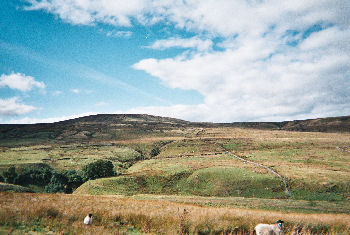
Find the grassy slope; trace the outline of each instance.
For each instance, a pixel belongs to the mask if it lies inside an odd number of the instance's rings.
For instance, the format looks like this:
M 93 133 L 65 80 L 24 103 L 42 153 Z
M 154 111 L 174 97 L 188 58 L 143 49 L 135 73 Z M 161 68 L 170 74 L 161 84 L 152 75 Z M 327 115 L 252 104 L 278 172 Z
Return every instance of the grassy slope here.
M 115 138 L 110 140 L 93 139 L 82 143 L 76 143 L 68 139 L 65 143 L 52 142 L 17 146 L 9 145 L 3 146 L 0 155 L 0 171 L 12 164 L 18 165 L 45 162 L 57 169 L 80 169 L 83 165 L 98 159 L 107 159 L 112 161 L 118 171 L 126 175 L 116 180 L 110 178 L 108 184 L 116 186 L 119 181 L 127 180 L 130 186 L 123 194 L 154 193 L 211 196 L 239 196 L 280 198 L 284 196 L 283 187 L 277 184 L 279 180 L 265 170 L 239 161 L 231 157 L 226 151 L 230 152 L 270 167 L 289 179 L 295 199 L 318 200 L 342 200 L 350 196 L 349 192 L 350 162 L 349 153 L 338 148 L 350 146 L 350 133 L 317 133 L 245 129 L 229 127 L 187 127 L 175 125 L 166 127 L 158 125 L 153 129 L 138 129 L 139 133 L 136 137 Z M 138 162 L 129 168 L 136 159 L 150 159 L 152 149 L 158 146 L 161 151 L 155 158 Z M 111 188 L 104 190 L 99 185 L 99 190 L 93 190 L 93 193 L 122 193 L 117 186 L 114 192 Z M 244 171 L 248 178 L 244 179 L 239 175 L 234 175 L 239 171 Z M 261 184 L 261 179 L 271 182 L 271 187 Z M 250 187 L 239 187 L 243 184 L 250 185 Z M 133 132 L 141 125 L 138 121 L 139 126 L 134 127 Z M 90 185 L 94 182 L 82 186 Z
M 3 192 L 13 192 L 22 193 L 35 192 L 32 189 L 18 185 L 9 184 L 0 182 L 0 191 Z
M 350 157 L 348 152 L 339 150 L 338 146 L 349 146 L 350 140 L 350 135 L 345 133 L 314 133 L 258 130 L 231 128 L 211 128 L 200 131 L 200 135 L 185 138 L 170 143 L 162 147 L 160 153 L 156 158 L 139 162 L 134 165 L 126 171 L 127 175 L 114 178 L 102 179 L 86 183 L 79 188 L 75 193 L 108 194 L 124 194 L 128 195 L 142 193 L 211 196 L 239 196 L 269 198 L 285 198 L 283 186 L 278 178 L 261 168 L 241 162 L 224 151 L 229 151 L 253 161 L 261 163 L 274 169 L 284 176 L 288 178 L 293 192 L 292 198 L 313 201 L 317 200 L 328 201 L 346 201 L 350 194 Z

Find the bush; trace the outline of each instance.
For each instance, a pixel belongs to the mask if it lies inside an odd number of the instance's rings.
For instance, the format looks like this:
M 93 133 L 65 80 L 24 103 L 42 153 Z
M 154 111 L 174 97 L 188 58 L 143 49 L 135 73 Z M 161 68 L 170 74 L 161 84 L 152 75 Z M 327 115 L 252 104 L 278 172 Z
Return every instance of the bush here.
M 85 166 L 84 166 L 82 170 L 83 174 L 83 178 L 85 181 L 99 178 L 108 177 L 116 175 L 113 164 L 111 161 L 102 160 L 98 160 L 96 161 Z
M 71 193 L 84 182 L 81 176 L 74 170 L 66 170 L 68 171 L 60 172 L 53 172 L 50 181 L 46 186 L 45 188 L 45 192 L 50 193 L 56 193 L 60 192 L 65 193 Z
M 66 188 L 65 192 L 67 193 L 71 193 L 82 184 L 84 183 L 84 181 L 82 177 L 74 170 L 68 170 L 64 172 L 65 177 L 66 175 L 67 181 Z
M 51 178 L 50 182 L 45 188 L 45 192 L 49 193 L 66 192 L 67 185 L 68 181 L 68 179 L 64 174 L 60 173 L 54 172 Z
M 4 177 L 0 174 L 0 182 L 5 182 L 5 181 Z
M 28 166 L 21 168 L 21 169 L 20 173 L 16 181 L 16 184 L 23 185 L 23 186 L 31 184 L 36 185 L 42 186 L 46 185 L 50 182 L 52 175 L 53 170 L 49 165 L 45 164 L 38 164 L 34 165 Z
M 18 174 L 16 170 L 15 166 L 10 166 L 3 174 L 4 179 L 5 177 L 5 182 L 7 183 L 14 184 L 18 176 Z

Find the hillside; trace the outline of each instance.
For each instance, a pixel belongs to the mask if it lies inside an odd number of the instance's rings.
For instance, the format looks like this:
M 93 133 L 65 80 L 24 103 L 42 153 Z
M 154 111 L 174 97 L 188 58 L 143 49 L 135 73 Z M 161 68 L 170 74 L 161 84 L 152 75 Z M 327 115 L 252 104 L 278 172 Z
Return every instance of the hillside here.
M 349 117 L 321 119 L 277 123 L 271 122 L 257 123 L 196 123 L 175 119 L 144 115 L 96 115 L 50 124 L 20 125 L 0 125 L 0 175 L 13 164 L 19 172 L 27 167 L 48 166 L 57 172 L 75 170 L 79 173 L 84 166 L 99 159 L 111 161 L 118 176 L 87 181 L 79 186 L 71 195 L 65 195 L 68 204 L 88 194 L 97 201 L 114 197 L 119 198 L 121 202 L 149 204 L 147 202 L 168 205 L 175 202 L 187 208 L 196 205 L 200 208 L 222 212 L 222 208 L 249 210 L 254 214 L 257 209 L 262 210 L 270 220 L 277 211 L 289 224 L 290 228 L 299 222 L 286 215 L 290 213 L 297 213 L 299 217 L 309 221 L 309 214 L 329 213 L 328 220 L 335 214 L 341 217 L 350 212 L 350 133 L 348 129 Z M 323 229 L 338 231 L 336 223 L 323 228 L 323 223 L 310 224 L 303 222 L 306 227 L 310 226 L 321 233 Z M 250 218 L 245 215 L 238 218 L 236 222 L 238 227 L 251 230 Z M 30 191 L 43 192 L 45 185 L 28 185 Z M 148 231 L 144 227 L 147 223 L 135 223 L 138 231 Z M 106 205 L 100 204 L 94 207 L 94 212 L 104 211 Z M 62 196 L 39 194 L 54 201 Z M 49 207 L 47 213 L 60 211 L 64 214 L 59 208 Z M 123 214 L 119 216 L 130 222 L 132 216 Z M 39 197 L 36 193 L 32 195 L 26 194 L 27 199 Z M 163 214 L 156 214 L 152 217 L 156 220 Z M 347 229 L 347 223 L 343 223 L 341 229 Z M 170 228 L 165 225 L 160 225 L 159 229 Z M 118 217 L 111 215 L 108 219 L 113 220 Z M 212 227 L 220 230 L 215 222 Z M 100 219 L 107 214 L 101 212 Z M 13 203 L 8 200 L 0 203 Z M 227 220 L 219 218 L 220 223 Z M 27 208 L 16 208 L 21 211 Z M 214 212 L 210 218 L 216 217 Z M 234 219 L 230 217 L 230 225 Z M 121 224 L 115 226 L 122 229 Z
M 0 143 L 27 142 L 54 141 L 63 142 L 101 140 L 123 140 L 132 139 L 138 136 L 178 136 L 180 130 L 192 128 L 238 127 L 243 128 L 274 130 L 306 131 L 321 132 L 350 132 L 350 116 L 293 121 L 277 122 L 248 122 L 216 123 L 190 122 L 178 119 L 138 114 L 99 114 L 55 123 L 41 124 L 0 124 Z
M 88 116 L 55 123 L 39 124 L 0 125 L 0 139 L 4 143 L 12 140 L 15 141 L 32 141 L 36 142 L 41 141 L 52 141 L 65 142 L 93 140 L 99 140 L 128 139 L 143 135 L 156 134 L 162 131 L 189 126 L 189 122 L 184 121 L 177 119 L 159 117 L 147 115 L 114 115 L 102 114 L 98 115 Z
M 176 119 L 144 115 L 96 115 L 50 124 L 20 125 L 1 125 L 1 136 L 0 171 L 12 164 L 18 166 L 45 163 L 58 170 L 74 169 L 79 171 L 84 165 L 99 159 L 109 160 L 113 162 L 116 171 L 123 175 L 115 178 L 96 180 L 83 185 L 76 191 L 94 194 L 133 194 L 144 193 L 205 196 L 236 196 L 270 198 L 286 198 L 285 187 L 281 178 L 276 177 L 271 170 L 279 173 L 288 180 L 293 192 L 293 199 L 341 200 L 350 196 L 349 148 L 350 144 L 350 133 L 297 132 L 291 130 L 305 127 L 317 129 L 319 125 L 329 126 L 329 130 L 336 127 L 342 130 L 346 129 L 349 118 L 334 118 L 277 123 L 236 123 L 226 124 L 204 123 L 194 123 Z M 261 165 L 254 165 L 235 158 L 236 156 Z

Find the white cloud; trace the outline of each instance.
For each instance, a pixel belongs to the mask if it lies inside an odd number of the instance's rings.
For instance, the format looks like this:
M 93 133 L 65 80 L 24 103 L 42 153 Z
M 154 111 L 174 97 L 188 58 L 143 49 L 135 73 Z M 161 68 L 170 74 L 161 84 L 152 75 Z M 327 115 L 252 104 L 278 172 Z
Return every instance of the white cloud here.
M 135 69 L 143 70 L 153 76 L 157 77 L 165 84 L 172 88 L 189 89 L 199 91 L 204 97 L 204 103 L 196 106 L 184 106 L 139 108 L 131 111 L 137 112 L 141 111 L 156 114 L 167 114 L 188 120 L 225 121 L 287 120 L 305 118 L 344 115 L 348 115 L 350 111 L 350 52 L 347 42 L 348 38 L 343 35 L 348 35 L 348 30 L 334 29 L 326 29 L 313 33 L 296 47 L 285 45 L 282 36 L 275 32 L 270 32 L 262 37 L 252 36 L 239 36 L 232 41 L 236 46 L 220 52 L 216 51 L 204 54 L 194 54 L 189 57 L 179 56 L 175 58 L 161 59 L 145 59 L 134 65 Z M 342 35 L 332 40 L 327 31 L 331 31 L 333 35 Z M 317 38 L 317 42 L 310 43 Z
M 71 91 L 76 94 L 79 94 L 81 91 L 82 90 L 76 89 L 72 89 Z
M 169 0 L 163 1 L 149 0 L 125 1 L 69 0 L 46 0 L 40 1 L 30 0 L 31 6 L 27 9 L 41 9 L 60 16 L 64 20 L 74 24 L 88 24 L 101 23 L 131 27 L 133 22 L 146 25 L 162 22 L 198 35 L 188 39 L 172 38 L 157 41 L 149 48 L 162 49 L 174 47 L 188 48 L 192 53 L 184 53 L 173 58 L 159 59 L 151 58 L 142 60 L 132 66 L 136 69 L 142 70 L 158 78 L 167 86 L 175 88 L 196 90 L 204 96 L 203 104 L 154 107 L 141 107 L 129 110 L 131 112 L 144 112 L 193 120 L 217 121 L 276 120 L 306 118 L 326 116 L 350 115 L 350 13 L 350 2 L 346 0 L 335 1 L 331 0 L 255 1 L 237 0 L 233 1 L 221 0 L 193 0 L 185 1 Z M 221 51 L 213 50 L 213 37 L 220 37 L 223 41 L 215 46 L 221 46 Z M 204 34 L 208 39 L 202 40 Z
M 326 48 L 330 46 L 334 49 L 341 50 L 339 51 L 344 51 L 344 50 L 348 52 L 350 51 L 350 31 L 349 29 L 345 30 L 342 30 L 342 29 L 335 26 L 323 30 L 318 32 L 313 33 L 306 39 L 301 43 L 300 48 L 303 50 L 309 50 L 313 49 Z
M 45 123 L 50 123 L 62 121 L 66 120 L 73 119 L 86 116 L 92 115 L 96 115 L 98 113 L 90 112 L 86 112 L 86 113 L 70 115 L 71 116 L 66 116 L 47 118 L 31 118 L 27 117 L 19 119 L 13 119 L 6 122 L 8 124 L 26 124 Z
M 30 112 L 36 109 L 35 107 L 28 105 L 22 104 L 17 97 L 13 97 L 13 98 L 4 99 L 0 99 L 0 115 L 7 116 L 12 116 L 25 114 Z
M 7 86 L 12 89 L 16 89 L 24 92 L 25 91 L 29 91 L 33 89 L 35 87 L 43 89 L 45 88 L 45 84 L 43 82 L 39 82 L 35 80 L 32 76 L 28 76 L 24 74 L 18 73 L 12 73 L 9 75 L 2 74 L 0 78 L 0 87 L 4 87 Z
M 108 105 L 108 103 L 103 101 L 96 103 L 95 106 L 99 107 Z
M 54 96 L 57 96 L 63 94 L 63 92 L 61 91 L 57 91 L 59 90 L 52 92 L 53 97 Z
M 211 49 L 213 44 L 211 40 L 207 39 L 203 40 L 197 37 L 188 38 L 186 39 L 173 37 L 173 38 L 166 39 L 160 40 L 155 41 L 151 46 L 148 46 L 148 48 L 162 50 L 174 47 L 187 48 L 194 48 L 198 50 L 199 51 L 207 51 Z
M 40 0 L 26 0 L 30 4 L 25 8 L 28 10 L 43 10 L 57 15 L 64 20 L 74 24 L 88 24 L 101 23 L 110 24 L 118 26 L 131 26 L 133 20 L 137 21 L 142 24 L 153 24 L 165 20 L 173 23 L 180 28 L 186 28 L 187 30 L 206 31 L 227 35 L 243 32 L 248 32 L 252 34 L 257 34 L 265 32 L 270 27 L 274 25 L 279 24 L 289 27 L 291 25 L 299 27 L 297 28 L 307 27 L 317 22 L 336 22 L 342 25 L 349 25 L 350 21 L 348 11 L 350 7 L 350 3 L 346 0 L 340 0 L 335 2 L 332 0 L 311 0 L 306 2 L 302 0 L 284 1 L 275 0 L 267 1 L 253 1 L 237 0 L 233 1 L 221 0 L 192 0 L 188 1 L 168 0 L 132 0 L 128 1 L 118 0 Z
M 82 94 L 80 93 L 87 94 L 91 94 L 94 92 L 91 90 L 84 90 L 75 88 L 70 90 L 72 91 L 70 92 L 77 94 Z
M 108 37 L 123 38 L 130 38 L 132 36 L 132 32 L 130 31 L 121 31 L 114 30 L 106 32 L 106 36 Z
M 54 14 L 59 15 L 60 18 L 70 23 L 77 24 L 83 24 L 87 25 L 96 23 L 97 22 L 121 26 L 131 26 L 131 21 L 130 17 L 137 15 L 145 8 L 146 1 L 140 0 L 133 0 L 129 1 L 119 0 L 102 0 L 104 1 L 96 0 L 44 0 L 40 1 L 34 0 L 26 0 L 30 5 L 25 8 L 28 10 L 37 10 L 42 9 Z

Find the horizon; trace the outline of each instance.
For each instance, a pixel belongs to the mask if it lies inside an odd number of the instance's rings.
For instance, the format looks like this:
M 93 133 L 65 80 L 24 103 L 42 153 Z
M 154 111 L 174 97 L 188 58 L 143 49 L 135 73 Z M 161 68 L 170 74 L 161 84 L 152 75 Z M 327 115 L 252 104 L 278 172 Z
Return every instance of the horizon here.
M 92 114 L 84 116 L 75 117 L 63 120 L 54 121 L 54 122 L 23 123 L 0 123 L 0 125 L 25 125 L 50 124 L 54 124 L 67 121 L 71 121 L 79 119 L 84 118 L 102 115 L 115 115 L 117 116 L 122 115 L 129 116 L 127 115 L 145 116 L 149 116 L 163 118 L 176 119 L 182 121 L 193 123 L 205 123 L 220 124 L 224 124 L 245 123 L 279 123 L 290 122 L 303 121 L 307 121 L 321 119 L 329 119 L 346 118 L 350 117 L 350 115 L 341 116 L 333 117 L 324 117 L 320 118 L 304 119 L 287 120 L 279 121 L 260 121 L 262 122 L 256 121 L 248 121 L 218 122 L 195 121 L 194 122 L 179 118 L 175 118 L 171 117 L 163 116 L 149 114 L 135 113 L 124 113 L 116 114 L 118 113 L 113 114 L 105 113 L 98 113 L 96 114 Z
M 223 1 L 189 1 L 185 2 L 142 0 L 124 1 L 6 0 L 1 4 L 0 23 L 0 124 L 52 123 L 97 114 L 143 114 L 175 118 L 193 122 L 229 123 L 236 122 L 277 122 L 346 116 L 350 114 L 350 2 L 343 0 L 335 2 L 331 0 L 319 1 L 251 1 L 245 0 Z

